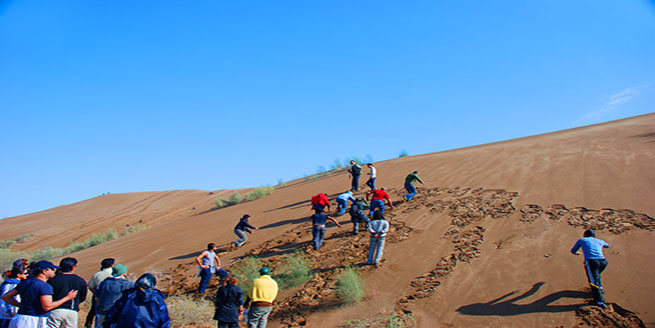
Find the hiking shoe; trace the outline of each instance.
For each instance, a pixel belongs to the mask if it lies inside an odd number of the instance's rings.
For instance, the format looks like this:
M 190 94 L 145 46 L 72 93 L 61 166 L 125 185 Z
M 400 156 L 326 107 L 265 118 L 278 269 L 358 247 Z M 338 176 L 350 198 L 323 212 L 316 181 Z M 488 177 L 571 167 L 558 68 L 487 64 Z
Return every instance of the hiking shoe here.
M 603 302 L 597 302 L 596 305 L 604 309 L 608 308 L 607 307 L 605 303 Z

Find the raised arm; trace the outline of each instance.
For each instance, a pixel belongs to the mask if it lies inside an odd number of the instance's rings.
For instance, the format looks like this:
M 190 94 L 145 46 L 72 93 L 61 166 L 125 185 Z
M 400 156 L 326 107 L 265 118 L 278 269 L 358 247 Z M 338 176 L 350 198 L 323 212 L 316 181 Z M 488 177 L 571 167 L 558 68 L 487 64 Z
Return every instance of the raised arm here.
M 343 227 L 342 226 L 341 223 L 340 225 L 338 221 L 333 218 L 328 216 L 327 218 L 333 222 L 339 227 Z
M 52 299 L 52 295 L 41 295 L 40 298 L 41 307 L 42 307 L 44 311 L 49 311 L 54 309 L 60 306 L 64 303 L 76 297 L 79 291 L 75 290 L 70 290 L 67 295 L 61 299 L 58 300 L 53 302 Z

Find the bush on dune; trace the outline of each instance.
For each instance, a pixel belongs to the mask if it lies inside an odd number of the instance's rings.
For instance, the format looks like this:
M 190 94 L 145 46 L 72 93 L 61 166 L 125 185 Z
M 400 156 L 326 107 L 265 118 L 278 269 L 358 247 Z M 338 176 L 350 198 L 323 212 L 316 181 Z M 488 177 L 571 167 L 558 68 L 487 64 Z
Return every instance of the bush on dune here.
M 359 277 L 356 271 L 350 267 L 341 272 L 337 277 L 337 282 L 336 287 L 337 297 L 345 303 L 350 304 L 359 303 L 364 296 L 365 296 L 365 292 L 363 282 Z
M 276 267 L 274 278 L 277 281 L 280 288 L 285 289 L 292 288 L 306 283 L 313 277 L 308 257 L 299 251 L 294 254 L 286 256 L 286 261 L 277 268 Z
M 201 298 L 199 299 L 183 295 L 177 295 L 166 298 L 166 302 L 172 326 L 173 327 L 187 327 L 192 326 L 197 327 L 209 321 L 214 315 L 214 306 L 212 302 Z M 207 327 L 214 327 L 214 325 L 207 325 Z

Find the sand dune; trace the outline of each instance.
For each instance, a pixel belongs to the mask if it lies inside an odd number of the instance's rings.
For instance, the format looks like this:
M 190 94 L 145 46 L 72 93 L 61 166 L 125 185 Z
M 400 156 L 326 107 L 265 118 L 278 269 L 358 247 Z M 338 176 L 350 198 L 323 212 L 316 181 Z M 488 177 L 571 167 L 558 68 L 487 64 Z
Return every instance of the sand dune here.
M 655 210 L 655 113 L 603 124 L 450 151 L 401 158 L 378 163 L 378 185 L 390 187 L 393 201 L 400 201 L 405 174 L 417 169 L 426 185 L 419 185 L 420 196 L 388 213 L 393 226 L 381 268 L 361 267 L 367 248 L 366 235 L 350 236 L 350 223 L 341 229 L 329 227 L 325 247 L 316 252 L 309 248 L 309 197 L 321 191 L 334 196 L 350 186 L 345 171 L 312 181 L 294 181 L 264 198 L 213 211 L 214 197 L 232 192 L 182 191 L 106 195 L 74 204 L 0 221 L 0 240 L 30 232 L 35 235 L 16 249 L 30 249 L 47 245 L 63 247 L 71 240 L 81 240 L 96 232 L 141 222 L 150 228 L 74 254 L 80 261 L 79 273 L 87 277 L 95 271 L 101 258 L 111 256 L 130 266 L 133 272 L 154 271 L 167 273 L 176 284 L 165 287 L 172 293 L 186 292 L 197 284 L 192 258 L 209 242 L 224 244 L 235 239 L 232 230 L 241 214 L 252 214 L 252 224 L 262 228 L 253 234 L 245 247 L 220 254 L 225 266 L 247 254 L 258 254 L 274 263 L 290 249 L 305 249 L 313 259 L 312 266 L 323 269 L 304 288 L 281 292 L 273 326 L 335 327 L 349 319 L 375 316 L 386 311 L 413 314 L 416 327 L 457 326 L 490 326 L 581 327 L 625 322 L 627 327 L 639 324 L 628 311 L 634 312 L 648 326 L 655 326 L 655 316 L 651 304 L 655 299 L 655 284 L 649 273 L 655 263 L 653 221 Z M 608 301 L 616 304 L 614 311 L 599 311 L 592 307 L 580 307 L 588 296 L 581 258 L 568 252 L 585 227 L 598 229 L 598 236 L 613 245 L 606 253 L 610 265 L 603 275 Z M 337 307 L 332 288 L 335 274 L 348 264 L 355 264 L 367 284 L 368 299 L 352 307 Z M 344 215 L 339 221 L 346 224 L 350 219 Z

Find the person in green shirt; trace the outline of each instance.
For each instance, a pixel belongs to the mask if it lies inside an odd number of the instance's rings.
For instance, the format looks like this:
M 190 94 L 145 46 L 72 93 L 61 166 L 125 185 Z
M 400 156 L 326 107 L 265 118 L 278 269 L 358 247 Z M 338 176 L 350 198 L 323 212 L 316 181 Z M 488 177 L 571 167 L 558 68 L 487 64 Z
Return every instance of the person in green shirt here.
M 405 188 L 408 192 L 408 194 L 404 195 L 403 198 L 404 198 L 408 201 L 409 201 L 417 194 L 416 189 L 413 185 L 415 181 L 421 182 L 419 183 L 424 184 L 422 180 L 418 177 L 418 171 L 414 171 L 414 172 L 408 175 L 405 180 Z

